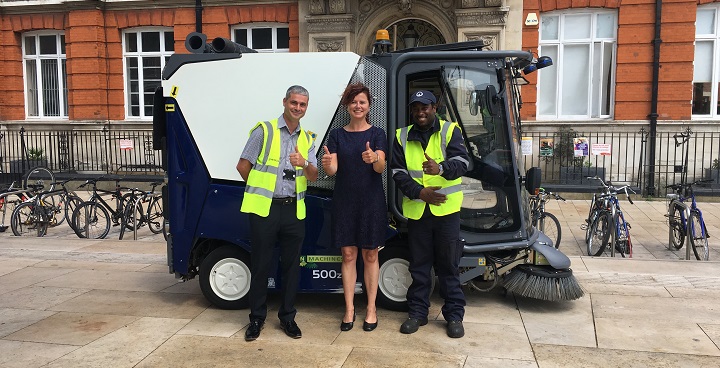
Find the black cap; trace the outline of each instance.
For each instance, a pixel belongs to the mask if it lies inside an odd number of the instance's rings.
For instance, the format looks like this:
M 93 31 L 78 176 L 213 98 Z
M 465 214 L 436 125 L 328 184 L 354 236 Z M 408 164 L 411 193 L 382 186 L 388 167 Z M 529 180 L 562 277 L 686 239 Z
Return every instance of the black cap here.
M 434 104 L 437 102 L 436 97 L 429 91 L 425 90 L 421 90 L 411 94 L 410 99 L 409 105 L 415 102 L 419 102 L 425 105 Z

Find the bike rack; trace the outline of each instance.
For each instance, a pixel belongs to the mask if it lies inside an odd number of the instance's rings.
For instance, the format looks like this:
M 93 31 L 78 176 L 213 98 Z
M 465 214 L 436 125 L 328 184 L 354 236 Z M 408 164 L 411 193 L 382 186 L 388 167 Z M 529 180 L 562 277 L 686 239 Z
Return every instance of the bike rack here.
M 690 223 L 689 219 L 690 213 L 690 207 L 687 203 L 678 201 L 673 201 L 671 200 L 668 206 L 668 216 L 670 212 L 670 205 L 676 205 L 682 208 L 683 210 L 686 221 L 685 224 L 685 237 L 683 246 L 686 248 L 686 253 L 685 260 L 690 260 L 691 256 L 690 247 L 691 247 L 690 240 L 690 236 L 691 236 L 689 232 L 690 228 Z M 672 229 L 669 228 L 668 236 L 669 234 L 668 243 L 668 249 L 671 249 L 672 239 Z M 668 221 L 670 221 L 669 216 L 668 217 Z
M 10 192 L 4 192 L 0 195 L 0 199 L 13 195 L 15 195 L 27 193 L 32 191 L 32 189 L 20 189 Z M 0 226 L 5 226 L 4 222 L 5 218 L 5 213 L 3 213 L 3 217 L 0 221 Z

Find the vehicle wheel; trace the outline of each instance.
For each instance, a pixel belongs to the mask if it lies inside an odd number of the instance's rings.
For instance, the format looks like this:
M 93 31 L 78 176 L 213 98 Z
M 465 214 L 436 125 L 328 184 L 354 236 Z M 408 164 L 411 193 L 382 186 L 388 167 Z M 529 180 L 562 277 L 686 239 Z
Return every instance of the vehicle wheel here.
M 599 214 L 590 226 L 590 237 L 587 246 L 588 255 L 593 256 L 597 256 L 601 255 L 607 246 L 610 236 L 611 214 L 603 212 Z
M 558 249 L 560 244 L 561 236 L 561 229 L 559 221 L 556 216 L 550 213 L 546 212 L 541 216 L 538 222 L 538 229 L 542 232 L 552 240 L 555 248 Z
M 89 202 L 84 202 L 77 207 L 73 213 L 72 220 L 74 226 L 74 230 L 77 236 L 81 238 L 85 238 L 102 239 L 106 237 L 110 229 L 110 218 L 106 209 L 97 203 L 87 201 Z
M 167 241 L 169 232 L 170 228 L 169 230 L 170 223 L 169 225 L 169 220 L 165 219 L 164 218 L 162 230 L 163 236 L 165 241 Z
M 379 272 L 377 302 L 379 306 L 389 310 L 400 311 L 408 311 L 407 298 L 407 291 L 412 283 L 412 278 L 409 271 L 409 264 L 410 254 L 408 248 L 401 246 L 395 246 L 393 247 L 386 247 L 379 251 L 379 259 L 380 267 Z M 435 283 L 435 272 L 432 267 L 430 277 L 432 281 L 429 293 L 432 294 Z
M 689 220 L 690 228 L 689 226 L 690 242 L 694 254 L 697 260 L 709 261 L 709 246 L 707 236 L 707 232 L 701 220 L 699 213 L 693 211 L 690 215 Z
M 678 206 L 673 206 L 669 218 L 668 218 L 671 237 L 671 245 L 674 249 L 678 250 L 682 248 L 684 244 L 685 240 L 685 229 L 683 228 L 683 224 L 681 216 L 683 209 Z
M 23 180 L 23 185 L 24 189 L 28 189 L 30 185 L 41 185 L 45 191 L 50 191 L 54 190 L 54 186 L 55 180 L 54 174 L 48 168 L 42 167 L 37 167 L 30 170 L 24 175 Z
M 44 236 L 47 228 L 47 218 L 43 210 L 39 208 L 35 209 L 34 203 L 28 202 L 17 206 L 13 212 L 10 219 L 10 226 L 12 231 L 15 236 L 32 236 L 34 235 L 40 237 Z
M 250 288 L 251 274 L 249 256 L 245 251 L 238 246 L 228 245 L 216 249 L 206 256 L 200 266 L 200 287 L 203 294 L 212 304 L 221 309 L 243 309 L 248 307 L 248 296 Z
M 150 231 L 155 234 L 159 234 L 163 232 L 164 220 L 163 215 L 162 202 L 160 197 L 155 197 L 150 203 L 146 212 L 147 220 L 149 227 Z

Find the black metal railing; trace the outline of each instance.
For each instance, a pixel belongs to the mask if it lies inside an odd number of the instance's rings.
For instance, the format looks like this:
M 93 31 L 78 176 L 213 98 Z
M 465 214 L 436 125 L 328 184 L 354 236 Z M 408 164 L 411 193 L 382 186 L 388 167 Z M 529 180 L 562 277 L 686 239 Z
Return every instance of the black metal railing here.
M 0 141 L 0 171 L 10 178 L 20 175 L 33 167 L 44 166 L 57 173 L 80 174 L 94 174 L 149 175 L 162 177 L 163 172 L 160 152 L 152 150 L 152 129 L 118 129 L 105 125 L 102 129 L 44 130 L 19 129 L 3 131 Z

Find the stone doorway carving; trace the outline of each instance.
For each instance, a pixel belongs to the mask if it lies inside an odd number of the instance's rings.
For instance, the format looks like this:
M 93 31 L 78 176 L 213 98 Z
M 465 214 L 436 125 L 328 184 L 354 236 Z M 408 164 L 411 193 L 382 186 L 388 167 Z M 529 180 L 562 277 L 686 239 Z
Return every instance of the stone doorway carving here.
M 390 42 L 393 43 L 393 50 L 397 50 L 421 46 L 427 46 L 446 43 L 445 39 L 438 29 L 430 23 L 421 19 L 413 18 L 408 18 L 393 23 L 387 27 L 390 37 Z

